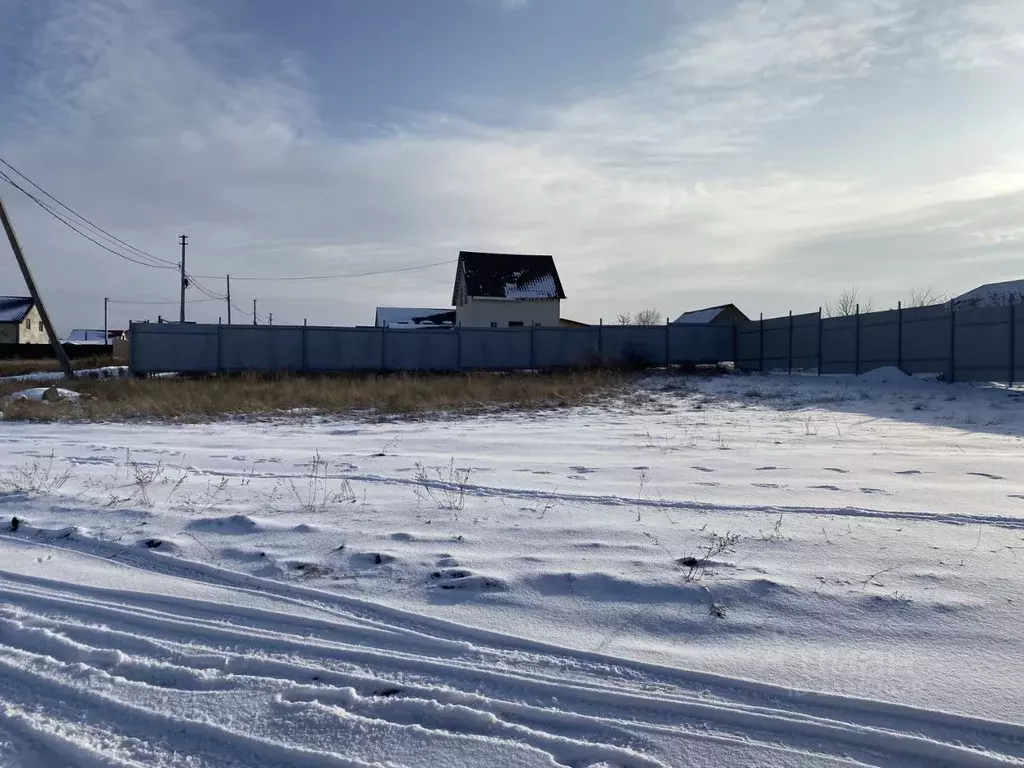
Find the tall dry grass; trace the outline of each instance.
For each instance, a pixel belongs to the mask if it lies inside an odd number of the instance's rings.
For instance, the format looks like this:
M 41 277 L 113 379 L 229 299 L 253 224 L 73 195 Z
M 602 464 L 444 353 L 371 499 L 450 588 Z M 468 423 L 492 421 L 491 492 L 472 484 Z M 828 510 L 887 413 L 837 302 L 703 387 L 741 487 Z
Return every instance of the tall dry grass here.
M 6 359 L 0 361 L 0 377 L 30 374 L 40 372 L 55 372 L 61 370 L 57 359 Z M 124 365 L 126 361 L 117 361 L 109 354 L 100 354 L 70 360 L 73 370 L 81 370 L 119 365 Z
M 353 376 L 316 378 L 292 377 L 223 376 L 200 379 L 147 379 L 79 380 L 59 385 L 79 392 L 83 397 L 77 401 L 47 402 L 11 401 L 2 408 L 6 419 L 109 421 L 144 419 L 180 421 L 205 421 L 226 417 L 319 414 L 417 415 L 449 412 L 470 413 L 500 408 L 531 409 L 590 403 L 618 391 L 624 377 L 613 372 L 589 371 L 582 372 L 501 374 Z M 0 382 L 0 398 L 28 386 L 26 382 Z

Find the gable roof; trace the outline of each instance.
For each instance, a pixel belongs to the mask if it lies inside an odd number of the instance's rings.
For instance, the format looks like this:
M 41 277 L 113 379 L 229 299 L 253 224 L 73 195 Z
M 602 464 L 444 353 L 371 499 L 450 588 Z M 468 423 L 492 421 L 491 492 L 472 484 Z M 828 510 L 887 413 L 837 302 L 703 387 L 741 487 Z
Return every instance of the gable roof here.
M 0 296 L 0 323 L 19 323 L 23 321 L 26 315 L 30 312 L 34 305 L 33 300 L 29 297 Z
M 982 285 L 958 297 L 953 300 L 954 305 L 962 305 L 976 307 L 983 307 L 1006 306 L 1024 302 L 1024 280 L 1013 280 Z
M 704 324 L 711 323 L 725 311 L 731 308 L 743 315 L 733 304 L 727 304 L 702 309 L 685 312 L 673 321 L 673 324 Z
M 524 300 L 535 299 L 566 299 L 552 255 L 509 254 L 461 251 L 459 256 L 453 293 L 453 304 L 457 304 L 460 277 L 464 277 L 467 296 L 474 297 Z
M 455 325 L 455 311 L 450 309 L 411 308 L 391 307 L 377 307 L 375 321 L 376 327 L 403 326 L 432 326 Z

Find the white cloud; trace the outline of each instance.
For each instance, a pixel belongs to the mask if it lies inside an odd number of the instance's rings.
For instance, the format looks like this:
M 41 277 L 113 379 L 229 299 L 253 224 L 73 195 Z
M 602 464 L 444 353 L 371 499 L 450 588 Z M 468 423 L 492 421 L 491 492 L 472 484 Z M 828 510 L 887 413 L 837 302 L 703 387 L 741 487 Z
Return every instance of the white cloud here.
M 344 138 L 322 120 L 301 63 L 287 52 L 268 58 L 260 42 L 218 33 L 217 17 L 195 7 L 134 0 L 61 0 L 47 24 L 32 37 L 36 73 L 18 85 L 17 118 L 0 125 L 0 154 L 122 237 L 165 258 L 175 258 L 177 233 L 190 233 L 189 263 L 196 274 L 276 274 L 357 272 L 454 258 L 459 247 L 555 252 L 570 299 L 565 312 L 588 320 L 655 303 L 671 313 L 688 305 L 732 299 L 773 312 L 799 301 L 813 307 L 826 300 L 837 274 L 885 292 L 893 281 L 874 268 L 859 278 L 851 249 L 875 231 L 887 243 L 917 242 L 942 221 L 959 222 L 944 232 L 941 263 L 930 269 L 930 282 L 962 274 L 957 264 L 997 244 L 1002 251 L 1023 245 L 1021 229 L 1001 213 L 1024 185 L 1024 161 L 994 146 L 988 166 L 968 175 L 949 173 L 937 180 L 887 183 L 886 170 L 843 161 L 792 167 L 774 156 L 788 129 L 826 113 L 860 82 L 886 79 L 909 56 L 940 78 L 940 66 L 961 68 L 978 56 L 953 47 L 950 15 L 922 16 L 923 1 L 745 2 L 711 20 L 675 31 L 622 82 L 579 95 L 530 127 L 489 128 L 442 115 L 427 115 L 370 138 Z M 60 298 L 55 313 L 64 325 L 95 322 L 101 298 L 174 299 L 174 277 L 115 262 L 20 202 L 15 219 L 43 284 Z M 279 284 L 235 283 L 235 297 L 243 305 L 255 291 L 276 321 L 369 322 L 374 304 L 434 304 L 449 297 L 450 270 L 443 268 L 370 280 Z M 972 47 L 993 39 L 1001 50 L 986 66 L 1015 67 L 1013 28 L 995 28 L 997 4 L 988 3 L 972 17 Z M 242 76 L 225 66 L 223 50 L 247 62 Z M 223 311 L 213 304 L 196 306 L 199 316 L 214 319 Z M 841 270 L 828 265 L 829 250 L 844 260 Z M 870 247 L 893 256 L 876 237 Z

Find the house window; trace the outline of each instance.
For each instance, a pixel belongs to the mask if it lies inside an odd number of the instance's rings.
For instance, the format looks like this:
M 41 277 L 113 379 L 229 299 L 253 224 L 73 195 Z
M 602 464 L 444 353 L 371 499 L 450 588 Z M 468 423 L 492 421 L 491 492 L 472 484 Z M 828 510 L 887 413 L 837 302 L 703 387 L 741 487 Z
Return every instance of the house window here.
M 27 331 L 32 329 L 32 320 L 33 319 L 29 318 L 26 321 L 26 327 Z
M 498 327 L 498 323 L 496 321 L 492 321 L 490 324 L 491 329 L 492 328 L 496 328 Z
M 508 327 L 522 327 L 524 326 L 524 322 L 520 321 L 509 321 L 508 325 L 510 326 Z

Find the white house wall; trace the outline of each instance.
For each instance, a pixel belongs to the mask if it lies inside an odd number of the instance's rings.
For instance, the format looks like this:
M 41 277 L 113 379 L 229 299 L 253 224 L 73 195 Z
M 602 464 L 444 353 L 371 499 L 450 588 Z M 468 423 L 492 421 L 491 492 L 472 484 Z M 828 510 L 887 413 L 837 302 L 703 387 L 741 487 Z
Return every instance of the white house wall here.
M 491 327 L 491 323 L 497 323 L 497 327 L 506 328 L 511 323 L 521 323 L 525 326 L 539 325 L 544 326 L 558 326 L 560 322 L 560 303 L 559 299 L 541 300 L 519 300 L 476 298 L 470 297 L 466 302 L 457 308 L 456 322 L 464 327 Z
M 49 343 L 49 338 L 44 328 L 37 308 L 33 307 L 22 321 L 19 328 L 17 341 L 21 343 L 44 344 Z

